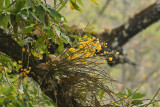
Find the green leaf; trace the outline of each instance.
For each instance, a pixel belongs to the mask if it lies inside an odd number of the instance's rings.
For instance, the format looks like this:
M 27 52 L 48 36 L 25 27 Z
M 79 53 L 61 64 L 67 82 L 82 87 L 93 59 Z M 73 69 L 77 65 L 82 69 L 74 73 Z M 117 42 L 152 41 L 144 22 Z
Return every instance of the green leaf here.
M 63 25 L 67 30 L 68 31 L 69 31 L 70 33 L 71 29 L 68 25 L 64 24 Z
M 51 106 L 51 103 L 47 100 L 44 102 L 49 106 Z
M 61 4 L 62 3 L 65 2 L 63 0 L 59 0 Z
M 7 96 L 8 99 L 14 102 L 18 102 L 17 101 L 13 96 Z
M 87 37 L 90 38 L 93 36 L 91 34 L 87 34 Z
M 54 30 L 55 30 L 57 35 L 60 37 L 61 32 L 59 28 L 56 26 L 54 26 Z
M 26 1 L 24 0 L 17 0 L 15 4 L 15 7 L 14 12 L 17 13 L 24 7 Z
M 46 38 L 46 36 L 44 36 L 40 37 L 35 43 L 38 47 L 40 47 L 44 52 L 45 50 L 42 45 L 43 45 L 43 43 Z
M 134 100 L 130 103 L 136 106 L 144 103 L 140 100 Z
M 2 105 L 5 100 L 5 98 L 4 97 L 0 97 L 0 105 Z
M 44 17 L 45 11 L 41 5 L 39 5 L 36 9 L 36 13 L 38 14 L 40 21 L 40 22 L 44 22 Z
M 80 37 L 77 35 L 68 35 L 72 38 L 75 38 L 76 39 Z
M 83 6 L 83 4 L 82 0 L 77 0 L 78 3 L 82 6 Z
M 123 96 L 127 95 L 121 92 L 120 92 L 116 94 L 120 96 L 121 97 L 125 97 Z
M 10 4 L 10 0 L 5 0 L 5 7 L 8 7 Z
M 22 32 L 23 33 L 28 33 L 32 31 L 33 29 L 33 27 L 32 26 L 28 26 L 24 28 Z
M 4 61 L 5 59 L 5 62 L 11 62 L 11 58 L 9 56 L 5 55 L 1 55 L 1 57 Z
M 43 7 L 44 11 L 48 11 L 49 13 L 49 10 L 46 6 L 45 4 L 41 3 L 39 4 Z
M 97 93 L 100 94 L 100 99 L 101 101 L 104 95 L 104 89 L 102 89 Z
M 4 24 L 3 23 L 4 17 L 5 19 L 5 14 L 0 14 L 0 25 Z
M 4 7 L 3 6 L 4 0 L 0 0 L 0 9 Z
M 38 45 L 42 45 L 45 39 L 45 36 L 43 36 L 39 38 L 36 42 Z
M 50 9 L 49 7 L 49 15 L 54 18 L 61 18 L 62 16 L 62 15 L 58 13 L 58 12 L 53 9 Z
M 41 0 L 38 0 L 39 3 L 41 3 Z
M 139 99 L 144 97 L 145 95 L 146 94 L 139 93 L 135 93 L 132 97 L 132 99 Z
M 127 89 L 128 95 L 129 97 L 132 93 L 132 92 L 128 87 Z
M 71 1 L 70 2 L 71 4 L 74 8 L 75 9 L 81 12 L 82 14 L 83 12 L 77 4 Z
M 64 49 L 64 45 L 62 40 L 60 40 L 60 46 L 58 48 L 58 52 L 62 52 Z
M 59 12 L 60 11 L 65 7 L 68 1 L 64 1 L 66 2 L 62 2 L 61 6 L 59 7 L 57 11 Z
M 36 15 L 34 13 L 30 12 L 30 13 L 33 17 L 34 18 L 39 22 L 40 22 L 40 21 Z
M 57 0 L 54 0 L 54 8 L 56 11 Z
M 63 38 L 61 38 L 63 42 L 67 44 L 70 43 L 70 38 L 63 33 L 61 33 L 61 35 Z M 64 38 L 64 39 L 63 39 Z
M 5 15 L 7 16 L 6 17 L 10 25 L 11 25 L 11 20 L 10 13 L 9 13 Z
M 52 34 L 50 37 L 55 44 L 56 42 L 56 40 L 54 35 Z M 52 31 L 52 33 L 53 33 L 53 32 Z
M 13 86 L 10 86 L 9 88 L 5 90 L 4 94 L 6 95 L 10 94 L 13 90 Z
M 6 16 L 6 14 L 4 18 L 3 16 L 3 21 L 2 26 L 3 24 L 4 29 L 6 29 L 8 25 L 8 21 Z

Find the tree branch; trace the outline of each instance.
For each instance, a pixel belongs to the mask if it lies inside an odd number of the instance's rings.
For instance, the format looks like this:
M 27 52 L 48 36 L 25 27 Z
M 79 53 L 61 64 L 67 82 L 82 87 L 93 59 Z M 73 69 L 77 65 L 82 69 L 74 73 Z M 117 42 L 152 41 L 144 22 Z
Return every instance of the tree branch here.
M 100 37 L 102 38 L 102 40 L 106 41 L 110 47 L 115 48 L 117 48 L 124 45 L 126 43 L 133 37 L 138 33 L 150 26 L 152 24 L 156 22 L 160 19 L 160 4 L 159 0 L 158 1 L 148 7 L 136 14 L 132 17 L 125 23 L 118 27 L 114 29 L 109 33 L 108 31 L 103 32 Z
M 31 70 L 29 74 L 27 75 L 37 82 L 40 86 L 42 91 L 51 99 L 55 102 L 57 102 L 57 106 L 60 107 L 79 107 L 79 103 L 71 96 L 67 95 L 65 92 L 69 90 L 65 89 L 65 91 L 63 85 L 60 85 L 58 84 L 56 79 L 52 76 L 54 72 L 55 71 L 49 71 L 41 70 L 35 67 L 40 63 L 32 54 L 29 58 L 29 65 L 31 68 Z M 22 60 L 22 47 L 18 45 L 18 43 L 14 40 L 12 39 L 10 35 L 6 34 L 3 29 L 0 28 L 0 52 L 4 53 L 9 56 L 14 60 L 18 62 L 18 60 Z M 23 67 L 26 68 L 26 65 L 28 64 L 27 60 L 28 61 L 28 53 L 23 53 Z M 57 91 L 57 95 L 54 94 L 54 91 Z
M 128 42 L 132 37 L 136 36 L 136 34 L 142 31 L 151 25 L 156 22 L 160 19 L 160 0 L 156 0 L 158 1 L 149 6 L 138 13 L 136 14 L 132 17 L 125 23 L 109 32 L 110 31 L 105 31 L 100 34 L 99 35 L 98 37 L 103 41 L 107 42 L 108 47 L 103 49 L 106 51 L 118 50 L 121 56 L 122 54 L 123 56 L 123 51 L 122 46 Z M 107 63 L 111 66 L 113 66 L 120 63 L 128 63 L 128 59 L 123 59 L 118 56 L 119 57 L 115 57 L 115 55 L 112 55 L 113 58 L 115 63 Z M 96 33 L 95 36 L 97 35 Z M 129 62 L 131 62 L 130 60 Z M 127 61 L 124 61 L 125 60 Z
M 0 51 L 6 54 L 11 57 L 16 61 L 20 60 L 21 58 L 22 53 L 21 50 L 22 49 L 18 44 L 17 42 L 12 39 L 11 40 L 11 36 L 6 34 L 5 33 L 3 29 L 0 29 Z

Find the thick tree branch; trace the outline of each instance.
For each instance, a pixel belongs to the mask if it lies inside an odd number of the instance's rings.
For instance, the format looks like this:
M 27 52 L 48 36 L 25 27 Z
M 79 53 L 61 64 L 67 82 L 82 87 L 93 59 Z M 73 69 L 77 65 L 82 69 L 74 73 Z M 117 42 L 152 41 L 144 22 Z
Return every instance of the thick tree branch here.
M 122 46 L 130 40 L 128 39 L 130 39 L 138 33 L 150 26 L 152 24 L 156 22 L 160 19 L 160 4 L 159 0 L 158 1 L 148 7 L 136 14 L 127 21 L 127 22 L 120 26 L 114 29 L 109 33 L 106 31 L 101 34 L 101 36 L 102 40 L 107 41 L 108 45 L 112 47 L 112 48 L 116 48 L 120 46 Z
M 72 96 L 69 96 L 64 92 L 68 90 L 62 85 L 60 85 L 58 84 L 56 79 L 52 76 L 54 72 L 55 71 L 49 71 L 41 70 L 35 67 L 39 64 L 40 64 L 38 60 L 32 55 L 29 58 L 29 66 L 32 68 L 28 76 L 30 77 L 37 82 L 40 86 L 42 91 L 51 99 L 55 102 L 57 102 L 58 107 L 79 107 L 79 105 Z M 12 39 L 10 35 L 6 34 L 3 29 L 0 28 L 0 52 L 4 53 L 9 56 L 15 61 L 22 60 L 22 47 L 18 45 L 18 43 Z M 28 56 L 28 53 L 23 53 L 23 65 L 25 69 L 28 62 L 28 57 L 25 56 Z M 54 94 L 54 91 L 57 91 L 57 95 Z
M 103 51 L 107 51 L 118 50 L 122 56 L 123 53 L 122 46 L 129 41 L 132 37 L 136 36 L 136 34 L 142 31 L 151 25 L 156 22 L 160 19 L 160 0 L 156 0 L 158 1 L 148 7 L 144 9 L 138 13 L 136 14 L 132 17 L 125 23 L 116 28 L 115 28 L 111 31 L 107 31 L 107 30 L 99 34 L 95 33 L 92 33 L 92 35 L 101 39 L 102 41 L 107 43 L 108 45 L 108 47 L 107 48 L 103 48 Z M 119 57 L 115 57 L 113 54 L 112 56 L 114 59 L 115 63 L 108 64 L 112 66 L 121 63 L 132 63 L 130 64 L 134 65 L 136 64 L 132 62 L 127 59 L 123 59 Z M 80 31 L 82 35 L 88 33 L 88 32 L 73 27 L 73 31 L 75 32 L 70 32 L 74 34 L 79 34 Z
M 107 30 L 99 34 L 95 33 L 90 33 L 94 36 L 100 38 L 103 42 L 107 42 L 108 46 L 107 49 L 113 50 L 111 49 L 116 49 L 123 46 L 126 43 L 133 37 L 137 35 L 136 34 L 142 31 L 151 25 L 156 22 L 160 19 L 160 0 L 156 0 L 158 1 L 149 6 L 133 16 L 134 17 L 130 17 L 128 21 L 125 23 L 116 28 L 115 28 L 111 31 L 107 31 Z M 84 31 L 81 29 L 79 29 L 74 26 L 72 27 L 74 32 L 70 32 L 67 34 L 75 34 L 79 35 L 79 34 L 83 35 L 91 32 Z
M 132 17 L 125 23 L 109 32 L 110 31 L 105 31 L 100 34 L 99 38 L 103 41 L 107 42 L 108 46 L 106 50 L 104 47 L 104 50 L 108 51 L 117 50 L 119 51 L 121 55 L 123 55 L 123 51 L 122 46 L 128 42 L 132 37 L 136 36 L 136 34 L 142 31 L 151 25 L 156 22 L 160 19 L 160 0 L 156 0 L 158 1 L 148 7 L 144 9 L 138 13 L 136 14 Z M 127 59 L 123 59 L 118 56 L 119 57 L 115 57 L 115 55 L 112 55 L 112 56 L 114 59 L 115 63 L 110 63 L 108 64 L 112 66 L 121 63 L 129 63 L 132 62 Z M 134 63 L 133 65 L 135 65 Z
M 16 61 L 20 60 L 21 58 L 22 53 L 21 55 L 22 52 L 21 51 L 22 48 L 18 45 L 18 43 L 14 41 L 14 40 L 10 38 L 12 36 L 10 36 L 6 34 L 5 34 L 4 30 L 0 29 L 0 51 L 6 54 L 11 57 Z

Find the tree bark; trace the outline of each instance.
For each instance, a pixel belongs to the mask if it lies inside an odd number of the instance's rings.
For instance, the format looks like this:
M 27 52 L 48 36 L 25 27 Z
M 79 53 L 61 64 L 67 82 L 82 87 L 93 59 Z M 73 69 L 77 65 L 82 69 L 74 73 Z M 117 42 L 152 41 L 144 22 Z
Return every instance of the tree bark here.
M 56 79 L 52 76 L 54 73 L 54 71 L 49 71 L 37 69 L 36 66 L 41 63 L 32 55 L 29 58 L 29 65 L 31 68 L 31 70 L 28 76 L 30 77 L 40 85 L 42 91 L 51 99 L 55 102 L 57 102 L 57 106 L 60 107 L 80 107 L 80 106 L 76 100 L 71 96 L 67 96 L 67 94 L 65 92 L 68 90 L 63 87 L 63 85 L 58 84 Z M 3 29 L 0 28 L 0 52 L 2 52 L 9 56 L 14 60 L 18 62 L 20 60 L 22 60 L 22 54 L 23 56 L 23 68 L 27 68 L 26 67 L 28 63 L 28 53 L 24 53 L 22 52 L 22 48 L 16 41 L 11 38 L 11 35 L 6 34 Z M 54 94 L 55 91 L 57 91 L 57 95 Z M 19 72 L 15 74 L 19 74 L 21 72 Z

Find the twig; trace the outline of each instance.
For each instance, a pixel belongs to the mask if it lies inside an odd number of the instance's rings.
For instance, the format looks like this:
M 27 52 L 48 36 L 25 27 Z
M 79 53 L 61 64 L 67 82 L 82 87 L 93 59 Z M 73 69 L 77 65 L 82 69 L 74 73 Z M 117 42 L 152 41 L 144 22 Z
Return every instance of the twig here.
M 152 102 L 155 98 L 159 92 L 160 91 L 160 87 L 154 96 L 150 101 L 147 105 L 146 103 L 146 106 L 144 107 L 146 107 L 152 103 Z
M 97 23 L 96 22 L 100 15 L 101 16 L 104 12 L 105 10 L 108 6 L 111 0 L 106 0 L 106 1 L 104 5 L 100 11 L 98 13 L 96 17 L 93 21 L 93 23 Z

